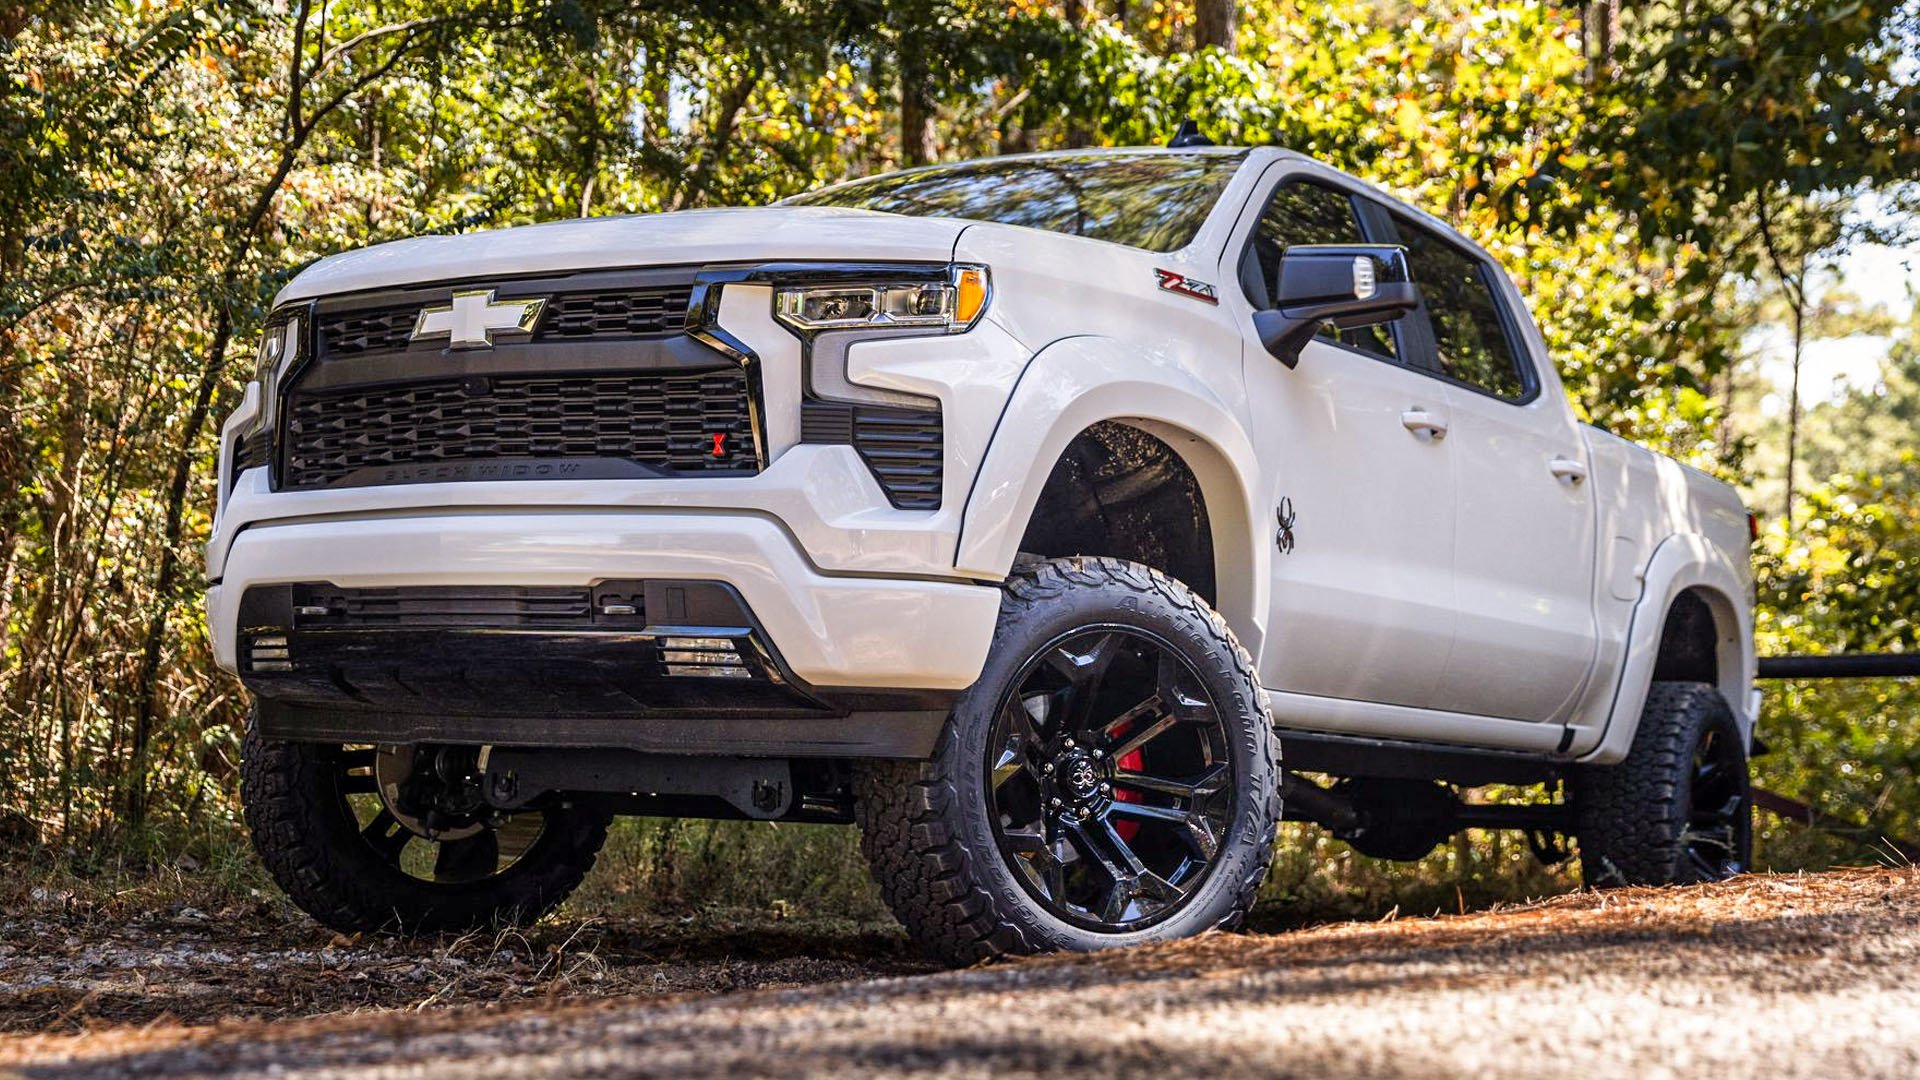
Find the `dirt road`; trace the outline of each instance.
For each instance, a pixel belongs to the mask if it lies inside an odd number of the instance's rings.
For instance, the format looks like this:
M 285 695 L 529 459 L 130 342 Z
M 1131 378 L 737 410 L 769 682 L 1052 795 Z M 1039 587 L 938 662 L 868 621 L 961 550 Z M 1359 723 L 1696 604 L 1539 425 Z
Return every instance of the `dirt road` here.
M 1223 935 L 1139 951 L 1005 964 L 962 972 L 924 973 L 888 939 L 840 938 L 825 951 L 800 939 L 744 938 L 720 948 L 736 959 L 659 955 L 635 965 L 577 952 L 570 975 L 566 950 L 528 949 L 521 979 L 489 974 L 501 961 L 473 946 L 464 988 L 432 993 L 463 966 L 386 943 L 336 943 L 324 970 L 296 956 L 269 957 L 233 979 L 284 995 L 278 970 L 289 965 L 361 979 L 369 1005 L 393 1002 L 379 987 L 415 979 L 413 1009 L 373 1008 L 288 1020 L 102 1022 L 96 998 L 83 1032 L 0 1036 L 0 1072 L 35 1077 L 224 1075 L 523 1077 L 560 1075 L 853 1077 L 929 1073 L 947 1076 L 1242 1076 L 1920 1076 L 1920 869 L 1746 879 L 1697 889 L 1586 894 L 1481 914 L 1332 926 L 1277 935 Z M 9 937 L 0 987 L 12 987 L 37 964 L 57 969 L 62 957 L 40 957 Z M 488 1006 L 438 1004 L 494 996 L 526 984 L 537 992 Z M 176 1002 L 219 994 L 204 974 Z M 0 1012 L 17 1033 L 24 1013 Z M 164 962 L 146 985 L 165 985 Z

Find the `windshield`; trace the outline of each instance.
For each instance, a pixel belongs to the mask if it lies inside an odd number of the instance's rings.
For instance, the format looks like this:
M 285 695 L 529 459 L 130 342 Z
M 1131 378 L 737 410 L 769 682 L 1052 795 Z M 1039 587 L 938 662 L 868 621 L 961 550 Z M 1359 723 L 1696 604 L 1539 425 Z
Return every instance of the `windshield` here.
M 1030 227 L 1102 240 L 1160 252 L 1176 250 L 1190 242 L 1246 153 L 1181 153 L 1114 152 L 984 160 L 875 176 L 787 199 L 788 205 L 835 206 L 919 216 L 960 218 Z

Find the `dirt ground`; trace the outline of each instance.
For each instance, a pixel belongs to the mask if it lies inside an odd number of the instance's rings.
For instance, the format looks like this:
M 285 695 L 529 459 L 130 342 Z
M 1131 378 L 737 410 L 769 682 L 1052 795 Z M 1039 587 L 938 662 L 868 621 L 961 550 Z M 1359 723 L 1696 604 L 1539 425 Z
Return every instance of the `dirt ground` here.
M 1169 1076 L 1920 1076 L 1920 868 L 1750 878 L 1711 887 L 1582 894 L 1470 915 L 1334 925 L 1279 934 L 1215 935 L 1175 945 L 938 973 L 906 952 L 897 934 L 862 927 L 559 923 L 524 934 L 423 942 L 330 939 L 244 911 L 182 912 L 117 925 L 49 902 L 0 922 L 0 1076 L 734 1076 L 1029 1076 L 1092 1073 Z

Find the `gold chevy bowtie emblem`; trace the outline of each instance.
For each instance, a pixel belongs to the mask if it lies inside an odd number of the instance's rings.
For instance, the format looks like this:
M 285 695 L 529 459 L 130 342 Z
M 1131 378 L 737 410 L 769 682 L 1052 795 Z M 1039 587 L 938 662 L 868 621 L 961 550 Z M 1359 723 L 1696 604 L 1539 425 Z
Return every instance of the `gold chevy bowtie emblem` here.
M 482 349 L 491 347 L 493 332 L 531 333 L 544 308 L 545 299 L 495 300 L 495 289 L 454 292 L 451 304 L 424 308 L 420 313 L 411 336 L 413 341 L 446 336 L 452 349 Z

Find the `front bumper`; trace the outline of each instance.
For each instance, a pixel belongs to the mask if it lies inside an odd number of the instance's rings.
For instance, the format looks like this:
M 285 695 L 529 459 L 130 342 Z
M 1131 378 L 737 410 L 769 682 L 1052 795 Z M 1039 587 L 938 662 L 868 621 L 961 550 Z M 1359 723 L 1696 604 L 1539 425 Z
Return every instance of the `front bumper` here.
M 554 508 L 543 512 L 425 513 L 256 523 L 235 535 L 226 551 L 221 580 L 209 589 L 207 603 L 216 663 L 238 674 L 243 598 L 254 587 L 320 581 L 346 588 L 461 586 L 591 586 L 607 580 L 719 582 L 735 590 L 787 673 L 809 692 L 829 700 L 842 691 L 957 691 L 973 683 L 984 662 L 1000 602 L 997 588 L 962 582 L 826 575 L 813 566 L 779 523 L 766 515 Z

